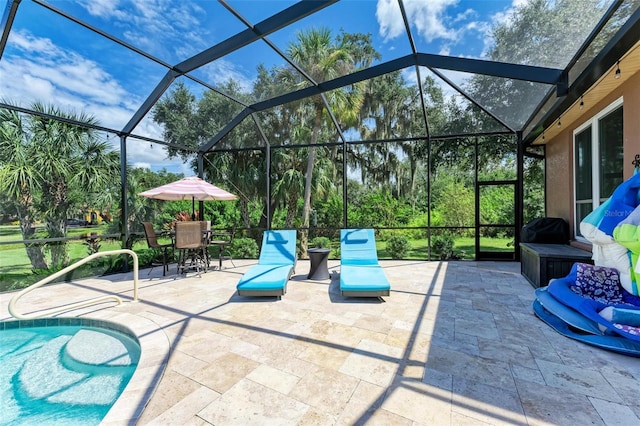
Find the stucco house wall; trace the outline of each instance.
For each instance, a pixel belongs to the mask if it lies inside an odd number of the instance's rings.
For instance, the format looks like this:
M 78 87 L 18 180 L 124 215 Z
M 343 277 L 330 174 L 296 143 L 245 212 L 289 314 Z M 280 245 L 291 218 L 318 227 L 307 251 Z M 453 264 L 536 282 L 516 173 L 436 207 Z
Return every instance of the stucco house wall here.
M 575 228 L 573 206 L 574 193 L 573 186 L 573 171 L 574 167 L 573 150 L 573 131 L 604 109 L 617 99 L 623 96 L 623 136 L 624 164 L 623 172 L 625 180 L 632 175 L 634 167 L 632 163 L 636 154 L 640 154 L 640 72 L 639 71 L 596 104 L 585 110 L 578 120 L 568 124 L 557 136 L 547 142 L 546 147 L 546 211 L 548 217 L 561 217 L 569 222 L 572 236 Z

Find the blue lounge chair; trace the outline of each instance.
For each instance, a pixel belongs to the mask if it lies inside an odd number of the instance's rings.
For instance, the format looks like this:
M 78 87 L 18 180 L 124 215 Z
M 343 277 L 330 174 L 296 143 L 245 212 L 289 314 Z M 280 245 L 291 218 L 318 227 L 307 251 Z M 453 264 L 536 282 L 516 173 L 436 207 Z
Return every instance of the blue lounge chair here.
M 341 234 L 341 251 L 340 284 L 341 294 L 346 297 L 373 297 L 390 296 L 390 284 L 383 270 L 378 262 L 374 233 L 373 229 L 342 229 Z
M 296 260 L 296 230 L 279 230 L 277 231 L 265 231 L 263 238 L 258 264 L 251 267 L 242 277 L 237 285 L 237 291 L 240 296 L 275 296 L 279 298 L 286 293 L 286 285 L 293 272 Z

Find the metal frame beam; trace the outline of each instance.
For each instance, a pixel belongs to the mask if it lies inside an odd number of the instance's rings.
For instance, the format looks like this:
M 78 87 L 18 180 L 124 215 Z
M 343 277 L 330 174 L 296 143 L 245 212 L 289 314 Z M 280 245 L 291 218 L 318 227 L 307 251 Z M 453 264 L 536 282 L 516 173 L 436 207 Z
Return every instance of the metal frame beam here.
M 476 59 L 438 55 L 423 53 L 417 53 L 417 64 L 428 67 L 477 74 L 548 84 L 558 85 L 563 83 L 563 70 L 555 68 L 542 67 Z
M 618 9 L 622 4 L 624 0 L 616 0 L 609 8 L 594 28 L 565 68 L 567 73 L 571 72 L 571 68 L 577 63 L 580 58 L 594 41 Z M 550 90 L 539 103 L 536 109 L 532 113 L 529 118 L 525 123 L 522 129 L 523 135 L 525 135 L 524 140 L 529 132 L 531 127 L 535 122 L 537 125 L 536 118 L 540 117 L 541 112 L 549 103 L 553 96 L 553 92 Z
M 126 134 L 131 132 L 150 110 L 173 82 L 177 76 L 184 75 L 211 62 L 235 51 L 269 34 L 295 22 L 337 1 L 338 0 L 324 0 L 320 1 L 301 1 L 286 9 L 258 23 L 254 28 L 243 31 L 207 49 L 176 65 L 169 71 L 144 102 L 121 132 Z
M 488 115 L 501 125 L 515 134 L 515 130 L 513 129 L 501 119 L 493 113 L 484 107 L 481 103 L 477 102 L 477 101 L 444 75 L 436 69 L 429 68 L 431 72 L 432 72 L 444 81 L 458 92 L 469 101 L 476 106 L 482 111 Z
M 220 140 L 245 118 L 254 112 L 248 108 L 246 108 L 240 112 L 240 113 L 212 138 L 204 145 L 200 148 L 199 152 L 206 152 L 210 151 L 212 147 L 216 145 Z
M 409 55 L 399 58 L 321 83 L 314 87 L 308 87 L 248 106 L 255 111 L 260 111 L 280 105 L 316 95 L 353 84 L 385 74 L 417 65 L 432 68 L 446 69 L 465 72 L 550 84 L 560 84 L 562 76 L 562 70 L 557 69 L 479 60 L 464 58 L 455 58 L 438 55 L 429 55 L 419 53 L 415 56 Z
M 33 2 L 81 26 L 139 55 L 169 70 L 173 67 L 166 62 L 102 30 L 92 25 L 87 23 L 76 17 L 41 0 L 32 0 Z M 185 73 L 185 77 L 229 99 L 246 107 L 246 104 L 238 99 L 217 89 L 209 84 L 195 77 Z
M 241 32 L 216 45 L 211 47 L 178 64 L 174 68 L 181 73 L 186 73 L 209 63 L 243 47 L 299 20 L 324 8 L 336 2 L 338 0 L 322 0 L 320 1 L 301 1 L 278 13 L 264 20 L 257 24 L 252 28 Z
M 427 114 L 427 107 L 425 103 L 425 97 L 420 70 L 420 67 L 416 64 L 414 66 L 417 79 L 417 83 L 420 96 L 422 117 L 427 138 L 429 137 L 430 133 L 429 121 Z M 403 22 L 412 53 L 414 57 L 418 54 L 414 39 L 412 35 L 411 28 L 406 12 L 403 1 L 402 0 L 398 0 L 398 4 L 403 20 Z
M 252 105 L 247 108 L 252 112 L 258 112 L 277 106 L 322 94 L 322 93 L 350 85 L 385 74 L 413 66 L 422 66 L 488 75 L 549 84 L 554 84 L 560 87 L 566 83 L 566 73 L 559 69 L 505 63 L 464 58 L 456 58 L 439 55 L 423 54 L 419 53 L 405 56 L 343 76 L 292 92 L 287 93 Z M 227 126 L 215 136 L 201 149 L 210 150 L 231 128 Z M 502 124 L 502 120 L 497 120 Z
M 546 97 L 538 111 L 538 115 L 544 110 L 548 111 L 541 117 L 532 119 L 524 129 L 526 133 L 523 139 L 524 145 L 530 145 L 538 134 L 553 124 L 563 112 L 567 110 L 574 103 L 589 89 L 627 52 L 640 40 L 640 8 L 638 8 L 592 61 L 589 65 L 571 85 L 566 96 L 554 100 L 550 95 Z
M 0 37 L 0 59 L 1 59 L 14 21 L 17 11 L 19 5 L 22 0 L 8 0 L 4 12 L 0 21 L 0 29 L 2 33 Z

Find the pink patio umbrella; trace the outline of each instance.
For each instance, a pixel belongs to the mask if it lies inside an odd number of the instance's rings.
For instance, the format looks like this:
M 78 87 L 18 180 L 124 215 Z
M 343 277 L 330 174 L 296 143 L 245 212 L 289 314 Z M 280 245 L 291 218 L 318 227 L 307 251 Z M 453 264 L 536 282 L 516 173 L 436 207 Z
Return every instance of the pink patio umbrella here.
M 236 200 L 237 196 L 213 185 L 195 176 L 193 177 L 187 177 L 171 183 L 139 193 L 138 195 L 148 198 L 171 201 L 192 199 L 192 219 L 195 219 L 195 201 L 213 201 L 218 200 L 227 201 Z

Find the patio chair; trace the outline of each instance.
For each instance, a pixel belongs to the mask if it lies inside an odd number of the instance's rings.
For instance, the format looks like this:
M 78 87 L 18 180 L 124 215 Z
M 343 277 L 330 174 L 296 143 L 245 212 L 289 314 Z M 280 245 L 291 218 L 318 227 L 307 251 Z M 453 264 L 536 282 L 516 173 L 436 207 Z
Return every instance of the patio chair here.
M 215 229 L 211 230 L 209 244 L 217 246 L 219 250 L 218 253 L 218 259 L 219 263 L 218 270 L 222 270 L 222 264 L 224 260 L 229 260 L 235 269 L 235 264 L 233 263 L 233 259 L 228 249 L 228 247 L 232 244 L 235 234 L 235 228 L 225 230 L 223 229 Z
M 163 277 L 168 271 L 169 266 L 168 265 L 169 258 L 168 251 L 174 247 L 173 240 L 171 243 L 159 244 L 156 233 L 151 223 L 149 222 L 142 222 L 144 229 L 147 243 L 148 247 L 162 254 Z M 150 274 L 154 266 L 159 266 L 159 264 L 155 264 L 152 262 L 151 267 L 148 274 Z
M 201 238 L 203 239 L 205 260 L 207 267 L 210 265 L 210 258 L 209 254 L 208 247 L 210 243 L 212 233 L 211 228 L 211 221 L 199 221 L 201 230 Z
M 243 276 L 237 285 L 237 291 L 240 296 L 276 296 L 279 300 L 286 292 L 287 283 L 293 273 L 296 261 L 296 230 L 279 230 L 277 231 L 265 231 L 263 238 L 258 264 L 251 267 Z
M 198 275 L 201 269 L 207 270 L 207 265 L 206 246 L 200 222 L 196 221 L 177 221 L 175 227 L 175 249 L 179 251 L 178 267 L 178 272 L 184 272 L 188 268 L 196 269 Z
M 341 238 L 340 291 L 344 297 L 373 297 L 390 296 L 390 284 L 382 268 L 378 262 L 374 233 L 373 229 L 341 229 Z

